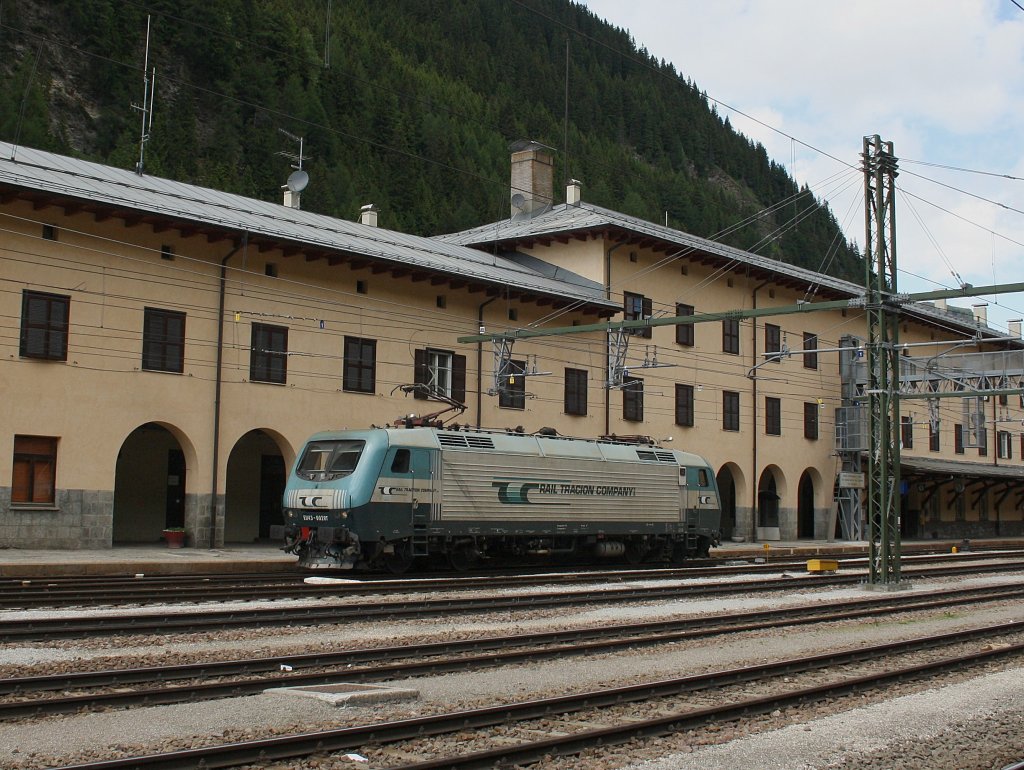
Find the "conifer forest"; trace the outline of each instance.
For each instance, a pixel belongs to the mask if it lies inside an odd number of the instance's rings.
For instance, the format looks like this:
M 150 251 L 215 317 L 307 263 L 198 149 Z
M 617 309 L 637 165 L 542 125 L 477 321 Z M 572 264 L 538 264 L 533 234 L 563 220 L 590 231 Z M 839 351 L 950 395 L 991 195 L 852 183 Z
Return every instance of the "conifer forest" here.
M 554 148 L 556 192 L 566 178 L 582 180 L 584 201 L 860 283 L 864 266 L 855 246 L 844 239 L 832 212 L 757 145 L 738 132 L 686 73 L 651 55 L 639 41 L 568 0 L 5 0 L 0 3 L 0 140 L 134 169 L 138 158 L 145 74 L 156 72 L 150 136 L 145 149 L 144 172 L 266 200 L 278 200 L 298 145 L 293 137 L 303 137 L 303 166 L 310 177 L 302 208 L 352 220 L 368 202 L 379 207 L 382 227 L 423 235 L 452 232 L 509 216 L 509 143 L 529 138 Z M 144 68 L 149 21 L 148 71 Z

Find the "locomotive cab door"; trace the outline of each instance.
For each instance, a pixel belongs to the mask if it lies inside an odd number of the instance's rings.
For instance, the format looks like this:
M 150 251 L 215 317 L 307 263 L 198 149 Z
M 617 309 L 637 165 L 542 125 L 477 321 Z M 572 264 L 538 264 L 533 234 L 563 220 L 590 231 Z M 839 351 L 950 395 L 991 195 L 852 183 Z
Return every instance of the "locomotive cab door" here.
M 680 492 L 680 521 L 685 520 L 687 511 L 691 508 L 691 502 L 688 488 L 687 469 L 685 466 L 678 466 L 678 480 Z
M 393 484 L 392 500 L 401 504 L 400 515 L 402 527 L 411 533 L 412 556 L 422 556 L 427 554 L 427 536 L 433 499 L 433 479 L 431 469 L 431 453 L 429 449 L 415 448 L 393 448 L 389 453 L 384 465 Z

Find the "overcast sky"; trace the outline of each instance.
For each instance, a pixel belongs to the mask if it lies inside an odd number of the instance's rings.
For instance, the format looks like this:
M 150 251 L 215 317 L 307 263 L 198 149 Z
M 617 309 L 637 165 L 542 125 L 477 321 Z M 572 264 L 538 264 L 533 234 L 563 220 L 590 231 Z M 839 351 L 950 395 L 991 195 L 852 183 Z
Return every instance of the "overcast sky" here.
M 629 31 L 638 45 L 669 62 L 715 100 L 736 129 L 764 145 L 770 156 L 827 201 L 849 237 L 864 245 L 863 184 L 859 166 L 864 135 L 877 135 L 891 143 L 900 163 L 897 196 L 897 238 L 898 288 L 905 293 L 952 287 L 964 282 L 977 286 L 1024 281 L 1024 12 L 1009 0 L 603 0 L 583 0 L 594 13 Z M 1004 329 L 1007 319 L 1024 317 L 1024 294 L 950 301 L 965 307 L 988 300 L 989 324 Z M 924 164 L 959 167 L 989 174 L 952 171 Z M 724 107 L 723 103 L 768 125 L 760 125 Z

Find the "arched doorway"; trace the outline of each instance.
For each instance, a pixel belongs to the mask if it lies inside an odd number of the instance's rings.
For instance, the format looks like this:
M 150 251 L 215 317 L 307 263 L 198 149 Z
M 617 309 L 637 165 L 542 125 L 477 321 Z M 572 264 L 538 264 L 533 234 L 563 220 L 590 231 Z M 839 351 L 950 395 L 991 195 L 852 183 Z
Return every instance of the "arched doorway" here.
M 779 509 L 780 497 L 778 493 L 775 475 L 770 468 L 766 468 L 759 479 L 757 499 L 758 503 L 757 519 L 758 533 L 758 539 L 765 540 L 780 540 Z
M 798 488 L 797 515 L 797 538 L 802 539 L 813 539 L 815 535 L 814 480 L 806 470 L 801 476 Z
M 116 461 L 112 526 L 112 542 L 116 544 L 157 542 L 163 530 L 169 528 L 187 528 L 187 455 L 194 456 L 190 446 L 183 446 L 177 435 L 163 425 L 156 423 L 147 423 L 133 430 L 122 444 Z
M 720 497 L 721 513 L 721 532 L 723 541 L 730 539 L 736 532 L 736 487 L 734 478 L 728 466 L 723 466 L 716 477 Z
M 247 543 L 270 538 L 271 526 L 283 524 L 282 499 L 286 478 L 286 460 L 278 442 L 287 445 L 279 434 L 264 429 L 256 429 L 248 432 L 237 441 L 228 458 L 225 494 L 224 542 Z

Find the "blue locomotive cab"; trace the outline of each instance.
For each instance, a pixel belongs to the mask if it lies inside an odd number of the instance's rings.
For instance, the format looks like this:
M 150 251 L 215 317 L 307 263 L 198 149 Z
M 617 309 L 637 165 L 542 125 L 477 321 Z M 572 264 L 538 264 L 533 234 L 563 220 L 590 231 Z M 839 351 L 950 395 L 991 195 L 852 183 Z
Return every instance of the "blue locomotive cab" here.
M 370 501 L 388 445 L 385 431 L 366 431 L 316 434 L 306 443 L 288 479 L 284 496 L 285 540 L 284 551 L 301 554 L 301 565 L 308 568 L 353 568 L 361 558 L 361 544 L 353 529 L 355 521 Z

